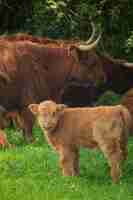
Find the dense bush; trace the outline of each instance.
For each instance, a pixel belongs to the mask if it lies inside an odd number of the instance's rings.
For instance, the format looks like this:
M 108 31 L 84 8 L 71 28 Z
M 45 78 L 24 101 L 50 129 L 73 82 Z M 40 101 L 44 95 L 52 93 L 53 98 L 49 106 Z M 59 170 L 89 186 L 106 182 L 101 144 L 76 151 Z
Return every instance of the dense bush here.
M 108 92 L 105 92 L 102 96 L 98 98 L 97 102 L 94 104 L 98 106 L 99 105 L 116 105 L 120 103 L 121 97 L 121 96 L 111 91 L 106 91 Z

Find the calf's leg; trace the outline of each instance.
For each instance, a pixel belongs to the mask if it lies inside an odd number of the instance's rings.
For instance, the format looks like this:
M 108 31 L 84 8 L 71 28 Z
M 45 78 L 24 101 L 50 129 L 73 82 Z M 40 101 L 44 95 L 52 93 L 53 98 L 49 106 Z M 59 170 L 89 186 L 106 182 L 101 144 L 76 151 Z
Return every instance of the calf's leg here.
M 111 158 L 109 158 L 109 162 L 111 169 L 111 176 L 114 183 L 118 182 L 119 179 L 121 174 L 120 161 L 121 161 L 120 157 L 120 153 L 118 152 L 113 155 L 108 156 Z
M 79 158 L 78 151 L 74 149 L 75 150 L 67 148 L 62 148 L 64 149 L 61 149 L 59 153 L 60 161 L 60 165 L 62 169 L 63 175 L 66 176 L 74 176 L 79 175 Z
M 117 139 L 112 140 L 114 139 L 110 139 L 105 141 L 104 142 L 102 141 L 101 140 L 99 146 L 102 151 L 107 159 L 111 169 L 111 171 L 110 171 L 112 179 L 114 183 L 118 182 L 119 179 L 121 174 L 121 170 L 120 163 L 121 165 L 122 152 L 121 150 L 119 141 L 115 140 Z
M 80 172 L 78 171 L 80 171 L 79 160 L 79 150 L 77 147 L 74 151 L 74 165 L 75 173 L 77 174 L 74 174 L 78 176 Z
M 120 146 L 122 153 L 122 155 L 121 160 L 125 161 L 127 159 L 128 153 L 128 147 L 127 149 L 128 145 L 128 132 L 126 135 L 126 132 L 124 132 L 121 138 L 120 142 Z

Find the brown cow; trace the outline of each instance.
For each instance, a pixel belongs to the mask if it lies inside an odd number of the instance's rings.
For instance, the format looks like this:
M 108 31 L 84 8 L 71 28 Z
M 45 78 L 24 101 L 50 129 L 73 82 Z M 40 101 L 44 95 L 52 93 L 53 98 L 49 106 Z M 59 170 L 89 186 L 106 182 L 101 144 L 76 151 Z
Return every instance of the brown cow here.
M 120 161 L 127 158 L 127 145 L 128 135 L 130 131 L 131 127 L 131 117 L 129 112 L 127 108 L 121 105 L 115 106 L 101 106 L 92 108 L 88 107 L 82 108 L 68 108 L 63 104 L 56 104 L 55 102 L 48 100 L 50 101 L 44 101 L 39 104 L 33 104 L 29 105 L 29 108 L 36 117 L 47 138 L 49 143 L 53 146 L 58 153 L 59 154 L 61 167 L 64 175 L 70 176 L 79 175 L 79 152 L 80 146 L 91 148 L 100 148 L 103 153 L 108 160 L 109 164 L 111 168 L 111 175 L 114 182 L 116 182 L 120 175 Z
M 89 56 L 90 62 L 93 62 L 93 66 L 97 65 L 97 66 L 102 63 L 104 71 L 106 75 L 106 79 L 107 79 L 106 83 L 103 87 L 103 90 L 101 90 L 101 93 L 108 89 L 112 90 L 117 93 L 122 94 L 132 87 L 133 85 L 133 80 L 132 76 L 133 72 L 133 63 L 130 63 L 125 60 L 117 59 L 115 59 L 108 55 L 93 51 L 92 50 Z M 0 41 L 2 40 L 6 40 L 15 42 L 26 41 L 30 41 L 34 43 L 38 43 L 43 44 L 46 46 L 53 47 L 69 47 L 74 44 L 74 47 L 78 45 L 82 48 L 81 49 L 85 51 L 88 47 L 80 45 L 81 41 L 73 40 L 72 41 L 68 40 L 55 40 L 47 38 L 42 37 L 38 37 L 27 34 L 21 33 L 18 34 L 10 36 L 2 36 L 0 37 Z M 95 32 L 95 28 L 94 24 L 92 24 L 93 32 L 90 38 L 87 42 L 89 44 L 94 38 Z M 73 92 L 74 94 L 74 89 Z
M 24 124 L 24 132 L 29 134 L 28 135 L 30 139 L 32 137 L 32 133 L 33 117 L 31 116 L 31 112 L 27 109 L 27 105 L 34 102 L 39 102 L 43 100 L 50 99 L 54 100 L 57 102 L 61 102 L 63 91 L 67 84 L 71 82 L 77 84 L 83 85 L 90 84 L 95 85 L 97 80 L 104 80 L 104 74 L 101 66 L 99 62 L 97 67 L 95 63 L 97 56 L 96 54 L 91 58 L 92 51 L 96 46 L 99 41 L 101 36 L 99 35 L 97 39 L 93 42 L 87 45 L 87 49 L 83 50 L 84 45 L 64 47 L 63 48 L 55 47 L 51 48 L 41 44 L 29 41 L 23 41 L 15 42 L 4 40 L 0 40 L 0 105 L 4 106 L 8 111 L 12 111 L 16 110 L 20 112 L 21 118 Z
M 82 95 L 82 88 L 80 89 L 75 86 L 74 88 L 72 85 L 72 89 L 70 86 L 70 91 L 69 93 L 68 88 L 66 92 L 69 96 L 68 97 L 70 104 L 71 105 L 76 104 L 77 106 L 80 105 L 90 105 L 95 98 L 106 91 L 107 89 L 112 90 L 117 93 L 122 94 L 132 87 L 133 85 L 133 63 L 129 63 L 125 60 L 117 59 L 112 58 L 111 56 L 93 51 L 90 51 L 92 52 L 88 55 L 91 64 L 95 69 L 95 65 L 97 66 L 102 64 L 104 71 L 106 75 L 106 83 L 97 90 L 97 88 L 93 87 L 85 89 L 87 94 L 87 89 L 88 91 L 88 95 Z M 10 36 L 1 36 L 0 40 L 19 41 L 30 41 L 36 43 L 45 44 L 47 47 L 47 45 L 51 47 L 70 47 L 73 43 L 74 47 L 80 44 L 80 42 L 78 41 L 73 41 L 55 40 L 47 38 L 40 37 L 36 37 L 31 35 L 25 34 L 16 34 L 18 35 Z M 88 44 L 93 40 L 95 33 L 95 28 L 94 24 L 92 24 L 93 32 L 89 40 L 88 39 Z M 86 50 L 87 48 L 80 45 L 80 46 L 82 50 Z M 90 98 L 92 90 L 93 90 L 94 97 Z M 81 100 L 77 102 L 77 98 L 75 98 L 74 94 Z M 91 101 L 90 103 L 90 99 L 92 99 Z M 76 89 L 76 94 L 75 92 Z
M 74 40 L 57 40 L 45 37 L 34 36 L 26 33 L 16 33 L 18 34 L 10 35 L 6 35 L 0 36 L 0 41 L 6 40 L 7 41 L 14 42 L 29 41 L 35 43 L 41 44 L 42 46 L 42 44 L 46 46 L 48 45 L 50 47 L 65 47 L 70 45 L 71 44 L 76 44 L 80 41 Z

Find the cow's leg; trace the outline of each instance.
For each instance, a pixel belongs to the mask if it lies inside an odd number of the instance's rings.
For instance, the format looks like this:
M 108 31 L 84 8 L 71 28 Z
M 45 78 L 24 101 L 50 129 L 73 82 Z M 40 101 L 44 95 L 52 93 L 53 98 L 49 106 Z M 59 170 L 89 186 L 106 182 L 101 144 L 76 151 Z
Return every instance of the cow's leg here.
M 27 83 L 29 84 L 25 83 L 27 84 L 23 87 L 21 103 L 21 108 L 20 117 L 22 121 L 23 124 L 23 128 L 22 126 L 24 136 L 27 141 L 28 142 L 32 142 L 33 140 L 32 130 L 35 119 L 33 115 L 29 109 L 28 106 L 29 105 L 32 103 L 36 103 L 37 102 L 37 98 L 38 98 L 36 94 L 35 95 L 35 90 L 34 86 L 32 82 Z
M 121 147 L 122 152 L 122 156 L 121 160 L 125 161 L 126 159 L 127 161 L 128 151 L 127 144 L 122 144 Z
M 78 176 L 80 172 L 79 158 L 79 150 L 77 147 L 74 151 L 75 155 L 74 153 L 74 167 L 76 175 Z
M 23 133 L 25 138 L 28 142 L 32 142 L 33 140 L 32 130 L 34 122 L 35 122 L 35 118 L 34 117 L 28 108 L 26 108 L 22 110 L 20 114 L 20 117 L 22 121 L 23 125 Z
M 120 156 L 122 156 L 121 159 L 121 160 L 125 161 L 127 159 L 128 153 L 128 147 L 127 149 L 128 145 L 128 132 L 127 135 L 125 131 L 122 135 L 120 142 L 120 146 L 121 150 L 122 154 L 121 152 L 122 155 Z
M 116 153 L 109 156 L 109 161 L 111 169 L 111 176 L 114 183 L 118 182 L 119 179 L 121 175 L 121 170 L 120 166 L 121 158 L 120 152 L 116 152 Z
M 60 165 L 62 169 L 63 175 L 66 176 L 75 176 L 79 174 L 79 170 L 77 157 L 76 152 L 71 149 L 65 148 L 64 148 L 59 152 L 60 160 Z
M 111 176 L 114 183 L 116 183 L 119 179 L 121 174 L 121 170 L 120 166 L 122 155 L 120 154 L 122 154 L 119 141 L 117 139 L 111 140 L 111 139 L 110 137 L 109 141 L 100 141 L 100 142 L 99 146 L 101 150 L 102 150 L 104 154 L 107 159 L 111 169 Z

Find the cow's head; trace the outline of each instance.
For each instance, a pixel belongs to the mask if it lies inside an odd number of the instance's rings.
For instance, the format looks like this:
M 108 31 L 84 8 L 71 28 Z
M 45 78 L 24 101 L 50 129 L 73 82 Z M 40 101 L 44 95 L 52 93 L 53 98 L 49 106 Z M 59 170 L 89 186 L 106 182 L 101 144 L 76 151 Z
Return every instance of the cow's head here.
M 74 45 L 70 46 L 69 53 L 73 59 L 73 66 L 70 78 L 71 81 L 80 83 L 82 85 L 87 85 L 85 84 L 92 85 L 97 85 L 98 82 L 102 82 L 105 81 L 105 74 L 102 65 L 101 61 L 95 50 L 96 47 L 101 37 L 101 33 L 100 33 L 96 40 L 92 42 L 92 37 L 84 44 Z
M 61 115 L 63 111 L 67 106 L 63 104 L 56 104 L 54 101 L 50 100 L 46 100 L 48 101 L 44 101 L 39 104 L 30 104 L 28 107 L 33 114 L 34 114 L 38 121 L 41 128 L 51 132 L 53 130 L 54 130 L 57 125 Z

